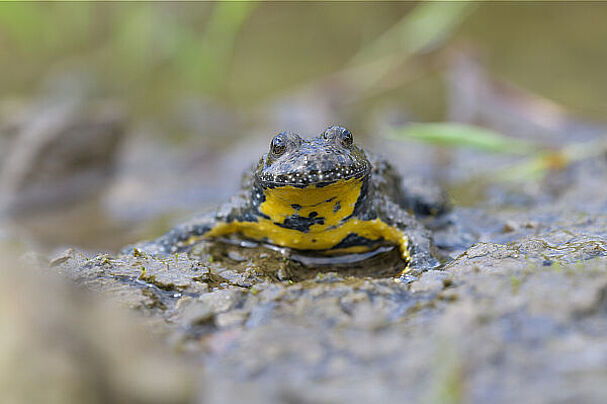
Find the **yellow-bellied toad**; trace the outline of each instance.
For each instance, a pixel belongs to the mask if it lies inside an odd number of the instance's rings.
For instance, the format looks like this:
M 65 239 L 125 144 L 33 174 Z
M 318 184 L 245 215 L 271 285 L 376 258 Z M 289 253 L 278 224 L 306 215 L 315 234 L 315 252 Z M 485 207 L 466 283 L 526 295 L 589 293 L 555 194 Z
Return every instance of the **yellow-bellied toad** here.
M 262 156 L 253 173 L 247 177 L 240 193 L 213 214 L 202 215 L 178 226 L 156 240 L 136 246 L 154 254 L 183 251 L 202 239 L 235 235 L 242 238 L 266 242 L 274 245 L 326 255 L 367 252 L 386 244 L 396 245 L 407 268 L 410 264 L 417 269 L 437 266 L 430 234 L 415 217 L 442 213 L 446 208 L 445 198 L 440 194 L 435 200 L 417 196 L 405 188 L 400 177 L 388 162 L 371 155 L 354 143 L 351 132 L 343 127 L 332 126 L 319 136 L 307 139 L 289 132 L 282 132 L 272 139 L 269 152 Z

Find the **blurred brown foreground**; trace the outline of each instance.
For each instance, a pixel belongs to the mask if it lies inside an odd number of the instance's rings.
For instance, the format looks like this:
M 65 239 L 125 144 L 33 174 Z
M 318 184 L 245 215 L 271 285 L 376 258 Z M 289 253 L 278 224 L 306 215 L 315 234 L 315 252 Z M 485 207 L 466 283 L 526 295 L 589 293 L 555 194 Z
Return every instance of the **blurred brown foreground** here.
M 158 335 L 152 335 L 150 324 L 101 298 L 81 290 L 51 274 L 37 263 L 33 256 L 16 259 L 4 248 L 0 248 L 0 347 L 0 389 L 3 403 L 188 403 L 197 387 L 193 372 L 189 372 L 187 363 L 167 354 L 166 347 L 157 340 Z

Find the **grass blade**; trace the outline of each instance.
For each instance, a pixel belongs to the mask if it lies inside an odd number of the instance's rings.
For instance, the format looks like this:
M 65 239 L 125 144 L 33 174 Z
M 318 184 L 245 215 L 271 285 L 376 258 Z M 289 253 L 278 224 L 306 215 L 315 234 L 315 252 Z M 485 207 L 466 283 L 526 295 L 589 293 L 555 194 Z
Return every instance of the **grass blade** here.
M 395 128 L 388 133 L 388 137 L 395 139 L 405 139 L 416 140 L 448 147 L 460 147 L 474 149 L 487 152 L 502 153 L 521 155 L 527 155 L 535 152 L 538 148 L 536 144 L 522 140 L 504 136 L 494 131 L 488 129 L 475 126 L 455 123 L 425 123 L 423 124 L 414 124 L 399 128 Z

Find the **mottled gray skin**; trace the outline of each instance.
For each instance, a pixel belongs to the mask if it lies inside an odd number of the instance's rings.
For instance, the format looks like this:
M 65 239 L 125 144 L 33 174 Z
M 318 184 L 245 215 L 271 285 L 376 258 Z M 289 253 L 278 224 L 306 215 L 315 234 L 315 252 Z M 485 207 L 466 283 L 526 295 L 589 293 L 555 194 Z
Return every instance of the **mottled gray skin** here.
M 126 250 L 130 253 L 134 247 L 152 254 L 168 254 L 189 249 L 191 245 L 183 246 L 183 242 L 194 236 L 202 236 L 217 224 L 234 221 L 247 221 L 256 222 L 261 217 L 267 217 L 258 209 L 265 199 L 264 193 L 266 189 L 289 185 L 303 188 L 313 185 L 318 187 L 354 177 L 363 179 L 363 186 L 353 214 L 347 220 L 354 218 L 364 220 L 378 219 L 403 231 L 410 239 L 411 267 L 417 271 L 435 267 L 439 264 L 434 249 L 430 232 L 418 221 L 420 217 L 441 215 L 448 210 L 447 198 L 443 192 L 432 186 L 409 189 L 390 163 L 373 155 L 369 155 L 353 142 L 350 130 L 334 125 L 317 137 L 303 139 L 294 133 L 284 132 L 272 139 L 269 152 L 262 157 L 251 174 L 245 174 L 240 192 L 228 202 L 220 206 L 216 212 L 196 217 L 174 228 L 156 240 L 139 244 Z M 311 218 L 294 215 L 288 227 L 305 232 L 317 217 Z M 351 232 L 336 248 L 370 244 L 372 240 L 365 239 Z

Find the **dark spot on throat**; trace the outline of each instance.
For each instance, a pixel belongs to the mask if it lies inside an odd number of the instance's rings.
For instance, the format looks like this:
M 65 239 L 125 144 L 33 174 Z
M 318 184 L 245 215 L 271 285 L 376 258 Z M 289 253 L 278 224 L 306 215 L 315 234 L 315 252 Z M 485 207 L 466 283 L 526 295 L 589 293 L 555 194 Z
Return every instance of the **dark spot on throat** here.
M 326 218 L 322 217 L 318 217 L 318 212 L 311 212 L 315 215 L 310 214 L 310 217 L 304 217 L 297 214 L 289 216 L 285 219 L 283 223 L 274 223 L 278 226 L 289 229 L 296 230 L 306 233 L 310 232 L 310 227 L 315 224 L 324 224 Z
M 335 213 L 337 213 L 341 208 L 340 201 L 337 201 L 334 206 L 333 211 Z

